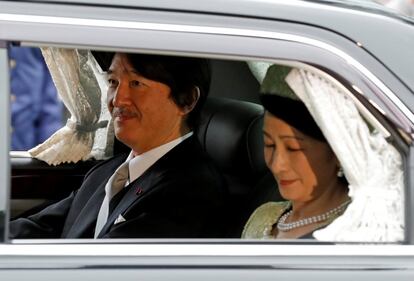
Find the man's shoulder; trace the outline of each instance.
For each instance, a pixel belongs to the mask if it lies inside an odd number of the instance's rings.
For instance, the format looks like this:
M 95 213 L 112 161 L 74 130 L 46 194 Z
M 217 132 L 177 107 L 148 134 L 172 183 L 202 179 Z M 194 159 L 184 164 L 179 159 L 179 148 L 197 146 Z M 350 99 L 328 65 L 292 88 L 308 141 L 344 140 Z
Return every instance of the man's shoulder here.
M 215 172 L 218 171 L 214 164 L 210 158 L 203 150 L 203 149 L 196 136 L 191 136 L 179 144 L 166 154 L 160 161 L 160 165 L 166 169 L 186 171 L 186 170 L 197 171 L 201 171 L 207 169 L 211 170 Z
M 192 137 L 182 142 L 176 149 L 165 155 L 166 157 L 160 161 L 156 168 L 160 173 L 162 179 L 160 182 L 167 186 L 174 185 L 175 189 L 165 189 L 167 193 L 179 190 L 188 194 L 204 196 L 203 200 L 207 200 L 212 197 L 216 198 L 214 194 L 221 196 L 216 194 L 222 194 L 227 193 L 227 188 L 226 181 L 219 169 L 210 158 L 203 150 L 201 145 L 196 137 Z

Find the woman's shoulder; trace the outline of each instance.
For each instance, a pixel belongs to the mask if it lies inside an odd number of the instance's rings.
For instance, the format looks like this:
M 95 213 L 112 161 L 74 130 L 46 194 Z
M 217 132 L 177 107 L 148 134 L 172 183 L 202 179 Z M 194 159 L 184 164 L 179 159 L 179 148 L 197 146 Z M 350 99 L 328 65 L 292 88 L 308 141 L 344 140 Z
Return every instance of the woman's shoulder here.
M 280 202 L 268 202 L 260 206 L 254 211 L 245 225 L 242 235 L 242 239 L 264 239 L 271 238 L 271 233 L 273 225 L 277 222 L 279 218 L 290 206 L 290 201 L 282 201 Z
M 252 213 L 251 217 L 259 216 L 268 215 L 274 214 L 274 212 L 279 210 L 280 209 L 284 210 L 285 209 L 289 206 L 290 206 L 290 202 L 288 201 L 281 201 L 277 202 L 269 202 L 265 203 L 260 206 Z

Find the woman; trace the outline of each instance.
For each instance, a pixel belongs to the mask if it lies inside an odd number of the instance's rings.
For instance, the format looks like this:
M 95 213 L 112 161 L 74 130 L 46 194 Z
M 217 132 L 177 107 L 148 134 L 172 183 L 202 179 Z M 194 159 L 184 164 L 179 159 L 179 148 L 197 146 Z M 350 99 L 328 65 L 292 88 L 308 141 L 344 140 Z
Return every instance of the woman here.
M 314 231 L 327 225 L 343 213 L 350 201 L 348 195 L 348 187 L 341 171 L 340 165 L 334 153 L 303 103 L 296 96 L 293 91 L 284 80 L 291 70 L 289 67 L 273 65 L 269 69 L 263 82 L 261 90 L 261 101 L 266 111 L 264 118 L 264 151 L 266 164 L 273 174 L 278 184 L 279 192 L 286 201 L 280 202 L 269 202 L 256 209 L 245 226 L 242 236 L 244 238 L 271 238 L 280 239 L 303 238 L 311 238 Z

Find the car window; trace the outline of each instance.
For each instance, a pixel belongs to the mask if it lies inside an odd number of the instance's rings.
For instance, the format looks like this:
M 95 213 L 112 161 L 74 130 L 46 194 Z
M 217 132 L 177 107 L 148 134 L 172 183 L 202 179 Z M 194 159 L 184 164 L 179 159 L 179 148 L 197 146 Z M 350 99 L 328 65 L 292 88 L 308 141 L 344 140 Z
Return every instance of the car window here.
M 43 144 L 30 151 L 32 158 L 23 153 L 9 155 L 9 79 L 2 78 L 0 87 L 7 93 L 7 101 L 3 101 L 4 113 L 0 153 L 4 154 L 0 206 L 6 221 L 33 215 L 30 219 L 4 225 L 6 237 L 19 237 L 19 224 L 29 223 L 50 238 L 123 238 L 126 231 L 146 234 L 134 238 L 235 238 L 258 239 L 275 237 L 287 239 L 297 238 L 294 243 L 308 242 L 308 233 L 315 232 L 319 241 L 412 243 L 413 233 L 410 218 L 412 197 L 407 184 L 411 182 L 410 161 L 413 124 L 411 78 L 407 61 L 411 43 L 397 45 L 399 33 L 410 39 L 411 25 L 403 20 L 348 5 L 330 5 L 318 2 L 288 4 L 264 2 L 256 4 L 261 16 L 249 10 L 249 3 L 232 10 L 226 2 L 221 8 L 232 13 L 218 13 L 213 3 L 193 11 L 180 2 L 174 10 L 90 3 L 85 5 L 46 2 L 14 3 L 4 1 L 0 18 L 3 27 L 0 44 L 2 75 L 10 71 L 8 47 L 26 46 L 42 48 L 56 85 L 69 112 L 61 131 Z M 319 185 L 349 187 L 321 205 L 327 208 L 301 217 L 299 202 L 308 201 L 326 189 L 317 189 Z M 194 113 L 206 90 L 205 61 L 210 60 L 213 80 L 197 127 L 192 127 L 189 113 Z M 191 153 L 179 153 L 172 166 L 164 156 L 183 147 L 185 143 L 192 143 Z M 110 54 L 109 69 L 89 59 L 99 53 Z M 389 32 L 390 40 L 382 40 L 374 35 L 379 28 L 401 32 Z M 282 93 L 287 103 L 272 102 L 275 93 Z M 176 124 L 185 124 L 168 136 L 161 134 Z M 150 118 L 140 126 L 140 116 L 150 116 L 150 112 L 157 113 L 157 119 Z M 154 152 L 155 157 L 136 157 L 149 151 Z M 27 200 L 40 207 L 34 210 L 27 206 Z M 152 141 L 167 139 L 167 143 L 153 145 Z M 137 168 L 138 159 L 144 159 L 143 169 Z M 398 56 L 386 50 L 400 48 Z M 365 28 L 350 28 L 349 21 Z M 159 59 L 158 68 L 147 67 Z M 186 73 L 177 80 L 171 78 L 178 73 Z M 168 99 L 168 88 L 177 95 Z M 105 106 L 115 115 L 113 123 Z M 390 231 L 391 235 L 381 233 L 378 229 Z M 75 189 L 83 183 L 89 188 Z M 153 165 L 162 167 L 147 172 Z M 353 224 L 352 217 L 358 217 L 358 223 Z M 171 184 L 178 188 L 162 189 Z M 162 199 L 151 201 L 149 195 Z M 175 67 L 183 63 L 192 67 Z M 37 215 L 46 205 L 50 208 Z M 334 185 L 325 184 L 335 178 Z M 295 109 L 299 97 L 300 109 Z M 122 141 L 114 141 L 115 134 Z M 332 15 L 337 19 L 332 26 Z M 366 235 L 355 235 L 363 230 Z M 107 104 L 107 91 L 111 99 Z M 123 189 L 128 184 L 134 188 Z
M 210 92 L 200 116 L 200 122 L 194 133 L 217 173 L 208 185 L 224 185 L 226 190 L 209 201 L 202 197 L 198 207 L 189 201 L 183 201 L 189 208 L 171 205 L 161 193 L 159 201 L 145 204 L 146 186 L 137 179 L 137 184 L 132 179 L 133 191 L 125 191 L 137 196 L 138 205 L 142 193 L 143 209 L 118 208 L 125 203 L 121 192 L 114 210 L 121 213 L 108 217 L 113 220 L 112 225 L 103 226 L 103 231 L 118 230 L 111 238 L 123 238 L 128 231 L 135 231 L 134 224 L 150 230 L 139 232 L 137 238 L 185 238 L 198 228 L 202 234 L 190 238 L 293 239 L 297 238 L 314 239 L 313 232 L 323 241 L 362 241 L 352 223 L 356 212 L 365 212 L 365 216 L 371 217 L 369 212 L 363 210 L 373 205 L 386 205 L 387 210 L 397 217 L 395 235 L 371 239 L 382 239 L 386 242 L 398 242 L 405 238 L 400 230 L 404 227 L 402 211 L 403 166 L 400 154 L 387 140 L 394 133 L 387 124 L 383 124 L 339 81 L 325 72 L 311 66 L 293 61 L 278 63 L 252 61 L 212 60 L 210 66 L 212 71 Z M 59 93 L 72 115 L 66 124 L 67 128 L 83 134 L 83 138 L 72 138 L 71 146 L 65 148 L 65 126 L 62 136 L 48 141 L 40 151 L 32 150 L 33 155 L 49 164 L 31 159 L 12 158 L 11 218 L 12 222 L 11 233 L 18 238 L 28 216 L 32 222 L 57 225 L 56 232 L 44 231 L 50 237 L 87 238 L 94 225 L 73 226 L 84 208 L 99 218 L 103 204 L 100 208 L 88 206 L 90 197 L 100 196 L 99 202 L 105 202 L 105 183 L 112 181 L 113 168 L 108 169 L 110 153 L 119 158 L 121 153 L 129 152 L 132 148 L 121 144 L 127 139 L 121 134 L 121 142 L 110 138 L 113 124 L 108 118 L 106 96 L 115 82 L 117 90 L 122 80 L 116 69 L 107 69 L 92 59 L 94 55 L 86 50 L 43 48 L 43 52 L 58 90 L 62 91 L 72 86 L 72 91 Z M 364 190 L 372 186 L 365 180 L 374 175 L 383 183 L 382 193 L 394 193 L 392 200 L 383 202 L 383 197 L 367 196 Z M 294 219 L 295 203 L 314 200 L 323 207 L 301 218 Z M 86 139 L 87 132 L 94 136 L 88 141 L 92 152 L 82 154 L 83 161 L 73 164 L 58 163 L 57 161 L 68 162 L 83 148 L 76 143 Z M 334 171 L 341 193 L 324 194 L 326 182 L 331 182 L 328 170 Z M 151 72 L 144 72 L 127 83 L 138 82 L 150 89 L 155 78 Z M 208 218 L 205 222 L 187 213 L 192 207 Z M 138 97 L 134 96 L 123 101 L 132 108 L 139 106 Z M 83 112 L 94 106 L 96 119 L 89 119 Z M 91 184 L 101 186 L 101 195 L 85 187 Z M 170 231 L 153 226 L 157 221 L 170 227 Z M 221 232 L 206 230 L 200 226 L 206 222 L 209 228 L 220 228 Z M 180 236 L 182 224 L 188 224 L 187 234 Z M 186 188 L 178 198 L 192 196 Z M 152 55 L 138 54 L 140 59 L 153 59 Z M 165 205 L 171 209 L 168 217 L 163 214 Z M 183 174 L 168 179 L 180 182 Z M 173 165 L 165 171 L 167 179 L 170 170 L 175 171 Z M 88 123 L 98 124 L 90 131 Z M 134 222 L 127 227 L 123 226 L 127 220 Z M 136 96 L 142 90 L 133 87 Z M 362 214 L 359 219 L 369 226 Z M 288 191 L 296 186 L 297 193 Z M 98 132 L 106 128 L 105 132 L 99 136 Z M 280 168 L 281 163 L 292 163 Z M 316 177 L 316 182 L 310 182 L 311 177 Z M 321 230 L 332 223 L 327 231 Z M 354 194 L 360 197 L 354 202 Z M 63 159 L 67 153 L 69 161 Z M 78 191 L 82 181 L 84 186 Z M 342 220 L 335 220 L 343 215 Z

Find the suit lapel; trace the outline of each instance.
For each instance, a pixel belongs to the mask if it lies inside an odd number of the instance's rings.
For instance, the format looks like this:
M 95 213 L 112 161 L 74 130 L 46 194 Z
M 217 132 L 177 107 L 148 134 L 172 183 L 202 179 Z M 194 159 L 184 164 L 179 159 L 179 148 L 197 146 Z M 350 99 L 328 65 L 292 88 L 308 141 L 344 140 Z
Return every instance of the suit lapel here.
M 154 169 L 150 169 L 132 183 L 125 187 L 127 190 L 123 197 L 119 203 L 114 209 L 110 215 L 106 223 L 102 229 L 98 237 L 99 238 L 106 234 L 114 223 L 118 216 L 126 213 L 130 207 L 136 204 L 151 194 L 155 190 L 158 183 L 161 180 L 163 172 L 160 173 L 155 166 Z
M 105 196 L 105 186 L 107 182 L 119 165 L 125 161 L 125 157 L 118 159 L 106 170 L 105 175 L 107 178 L 103 181 L 101 183 L 93 194 L 79 213 L 72 226 L 68 232 L 65 236 L 67 238 L 88 238 L 93 237 L 95 227 L 98 214 L 102 203 Z
M 196 141 L 194 136 L 192 136 L 175 147 L 156 162 L 141 176 L 125 188 L 129 188 L 126 193 L 110 215 L 106 223 L 98 236 L 99 239 L 109 232 L 111 227 L 120 214 L 126 217 L 129 208 L 135 205 L 152 194 L 157 189 L 165 174 L 171 172 L 176 168 L 179 168 L 181 160 L 185 162 L 185 156 L 192 154 Z
M 66 235 L 66 238 L 76 237 L 77 238 L 86 237 L 90 237 L 90 230 L 94 228 L 100 207 L 105 196 L 105 186 L 106 182 L 103 182 L 96 191 L 79 214 L 76 219 L 74 223 L 69 231 Z M 92 238 L 93 236 L 93 230 L 92 232 Z

